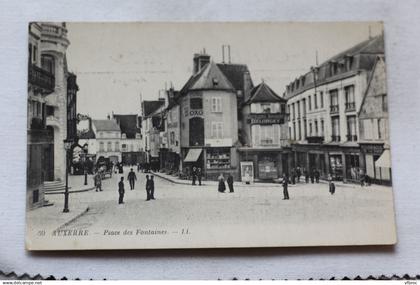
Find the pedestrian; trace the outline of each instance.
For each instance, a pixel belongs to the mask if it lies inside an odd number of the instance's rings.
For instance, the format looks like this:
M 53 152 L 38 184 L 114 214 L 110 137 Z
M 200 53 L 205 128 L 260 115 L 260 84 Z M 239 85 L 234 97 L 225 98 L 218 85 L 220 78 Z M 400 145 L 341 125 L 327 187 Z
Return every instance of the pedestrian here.
M 200 187 L 202 184 L 202 171 L 201 167 L 198 167 L 197 169 L 196 176 L 198 180 L 199 184 Z
M 154 177 L 155 176 L 151 175 L 150 184 L 150 199 L 155 200 L 154 193 L 155 188 L 154 181 Z
M 335 184 L 333 183 L 331 174 L 328 174 L 328 178 L 327 179 L 329 183 L 329 191 L 332 196 L 335 192 Z
M 305 178 L 305 182 L 308 183 L 309 183 L 309 173 L 307 169 L 305 169 L 304 172 Z
M 320 172 L 317 168 L 315 171 L 315 177 L 316 183 L 319 183 L 320 176 Z
M 223 172 L 218 178 L 219 183 L 218 186 L 218 190 L 220 193 L 224 193 L 226 189 L 226 187 L 224 179 Z
M 234 184 L 233 176 L 229 173 L 227 180 L 227 183 L 229 188 L 229 192 L 232 193 L 234 192 L 233 182 Z
M 192 170 L 192 185 L 196 185 L 197 171 L 195 165 Z
M 294 186 L 296 183 L 296 174 L 295 169 L 292 169 L 291 174 L 291 182 Z
M 118 184 L 119 201 L 119 204 L 124 204 L 123 200 L 125 191 L 124 188 L 124 177 L 121 177 L 120 182 Z
M 151 187 L 149 175 L 146 175 L 146 184 L 145 186 L 146 190 L 146 194 L 147 198 L 146 201 L 149 201 L 150 199 L 151 193 L 150 195 L 151 191 Z
M 129 180 L 130 188 L 132 190 L 134 190 L 135 184 L 135 182 L 137 179 L 135 172 L 134 173 L 133 169 L 132 167 L 128 175 L 127 179 Z
M 310 173 L 310 177 L 312 185 L 314 182 L 315 175 L 315 171 L 313 168 L 311 172 Z
M 118 166 L 119 170 L 119 174 L 123 174 L 123 166 L 122 162 L 118 164 L 120 165 Z
M 137 172 L 139 173 L 141 169 L 141 164 L 139 163 L 137 163 Z
M 284 173 L 283 178 L 282 184 L 283 188 L 283 196 L 284 196 L 283 200 L 289 200 L 289 198 L 288 187 L 289 179 L 286 173 L 285 175 Z
M 101 189 L 102 183 L 102 178 L 100 172 L 101 171 L 97 171 L 94 177 L 94 181 L 96 189 L 96 192 L 101 191 L 102 191 L 102 187 Z
M 296 169 L 297 184 L 298 183 L 300 182 L 300 177 L 302 173 L 301 170 L 300 166 L 299 165 Z

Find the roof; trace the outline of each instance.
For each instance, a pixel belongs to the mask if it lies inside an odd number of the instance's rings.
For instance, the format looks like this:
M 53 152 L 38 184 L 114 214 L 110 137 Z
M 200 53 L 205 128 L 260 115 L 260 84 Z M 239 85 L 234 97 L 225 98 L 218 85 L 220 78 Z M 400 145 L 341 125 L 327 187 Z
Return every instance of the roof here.
M 143 111 L 143 115 L 146 117 L 150 115 L 156 111 L 159 108 L 164 105 L 164 101 L 156 100 L 154 101 L 143 101 L 142 103 Z
M 236 90 L 243 90 L 245 89 L 244 74 L 249 72 L 247 65 L 243 64 L 220 63 L 219 63 L 217 65 L 222 72 L 227 78 Z
M 210 62 L 204 66 L 201 70 L 192 76 L 190 78 L 181 90 L 180 92 L 183 96 L 186 93 L 191 90 L 223 90 L 234 91 L 235 89 L 232 84 L 223 73 L 220 69 L 214 62 Z
M 94 139 L 95 137 L 95 136 L 94 132 L 90 129 L 86 131 L 84 131 L 79 133 L 79 139 Z
M 108 119 L 106 120 L 92 120 L 92 122 L 94 125 L 97 131 L 120 131 L 120 127 L 115 120 Z
M 356 45 L 334 56 L 325 62 L 323 63 L 326 63 L 332 61 L 336 61 L 346 56 L 353 56 L 359 54 L 373 54 L 384 53 L 384 39 L 383 34 L 382 34 L 375 37 L 371 38 Z
M 129 115 L 114 115 L 114 117 L 119 125 L 122 133 L 126 134 L 126 138 L 131 139 L 135 138 L 137 133 L 140 133 L 140 129 L 138 127 L 138 116 L 135 114 L 131 114 Z
M 249 99 L 244 103 L 246 104 L 260 102 L 286 102 L 287 100 L 283 98 L 278 95 L 264 82 L 262 82 L 262 83 L 258 85 L 251 90 L 251 95 Z

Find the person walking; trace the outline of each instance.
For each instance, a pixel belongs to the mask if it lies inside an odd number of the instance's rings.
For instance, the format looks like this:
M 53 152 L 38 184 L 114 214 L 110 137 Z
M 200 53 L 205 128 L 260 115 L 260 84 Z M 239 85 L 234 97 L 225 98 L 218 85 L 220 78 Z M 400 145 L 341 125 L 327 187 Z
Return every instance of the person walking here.
M 97 171 L 94 177 L 94 181 L 96 189 L 96 192 L 101 191 L 102 191 L 102 179 L 100 171 Z
M 315 179 L 316 183 L 319 183 L 320 176 L 320 172 L 317 168 L 315 171 Z
M 291 182 L 294 186 L 296 183 L 296 174 L 295 169 L 292 169 L 291 174 Z
M 130 186 L 130 190 L 134 190 L 135 186 L 135 182 L 137 179 L 135 172 L 134 173 L 133 168 L 131 168 L 131 169 L 127 177 L 127 178 L 129 181 Z
M 287 175 L 285 173 L 283 176 L 282 187 L 283 185 L 283 196 L 284 196 L 283 200 L 289 200 L 288 185 L 289 181 L 288 181 L 289 179 Z
M 300 177 L 302 173 L 301 170 L 302 169 L 298 166 L 296 169 L 297 184 L 298 183 L 300 182 Z
M 331 174 L 328 174 L 328 178 L 327 179 L 329 183 L 329 191 L 332 196 L 335 192 L 335 184 L 333 183 Z
M 120 182 L 118 184 L 119 201 L 119 204 L 124 204 L 124 200 L 123 202 L 125 190 L 124 189 L 124 177 L 121 177 Z
M 229 192 L 232 193 L 234 192 L 233 182 L 234 184 L 233 176 L 229 173 L 227 180 L 227 183 L 229 188 Z
M 146 182 L 145 186 L 146 190 L 146 194 L 147 198 L 146 201 L 149 201 L 150 200 L 151 192 L 151 185 L 149 175 L 146 175 Z
M 151 175 L 150 182 L 150 199 L 155 200 L 154 194 L 155 188 L 154 181 L 154 177 L 155 176 Z
M 202 171 L 201 167 L 198 167 L 196 174 L 198 181 L 200 187 L 202 184 Z
M 194 166 L 192 170 L 192 185 L 196 185 L 197 171 L 196 167 Z
M 224 179 L 223 173 L 219 176 L 218 181 L 219 181 L 218 186 L 218 190 L 220 193 L 224 193 L 226 189 L 226 187 Z

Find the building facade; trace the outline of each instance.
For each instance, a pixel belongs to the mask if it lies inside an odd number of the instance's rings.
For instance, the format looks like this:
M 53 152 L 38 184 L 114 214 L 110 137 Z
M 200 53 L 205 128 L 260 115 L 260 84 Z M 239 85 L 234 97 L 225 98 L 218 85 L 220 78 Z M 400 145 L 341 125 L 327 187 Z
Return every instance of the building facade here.
M 390 147 L 389 134 L 388 106 L 386 80 L 386 73 L 385 58 L 382 56 L 378 56 L 369 80 L 367 88 L 358 114 L 360 139 L 359 141 L 363 160 L 365 174 L 369 177 L 372 182 L 389 185 L 392 185 Z
M 242 131 L 243 145 L 238 148 L 242 162 L 251 162 L 252 164 L 246 164 L 246 168 L 252 166 L 253 172 L 253 177 L 258 180 L 270 180 L 279 178 L 284 173 L 288 172 L 289 157 L 290 153 L 288 137 L 287 133 L 288 129 L 286 119 L 286 100 L 275 93 L 266 83 L 263 82 L 251 90 L 250 98 L 246 100 L 242 106 L 242 119 L 243 117 Z
M 67 128 L 69 112 L 69 107 L 74 108 L 72 114 L 76 111 L 76 98 L 77 86 L 75 77 L 67 72 L 66 51 L 69 44 L 65 23 L 43 23 L 33 22 L 29 24 L 28 67 L 28 115 L 27 130 L 28 134 L 27 169 L 27 205 L 29 209 L 44 205 L 44 182 L 51 181 L 64 181 L 66 168 L 66 154 L 63 142 L 67 135 Z M 73 84 L 68 89 L 68 80 Z M 73 99 L 68 103 L 68 95 Z
M 96 161 L 102 157 L 105 158 L 109 158 L 114 164 L 122 161 L 121 140 L 121 131 L 120 127 L 114 119 L 108 119 L 104 120 L 92 120 L 92 129 L 96 139 L 89 141 L 88 150 L 88 154 L 96 154 Z
M 383 34 L 361 43 L 333 57 L 319 66 L 311 68 L 309 72 L 301 76 L 286 86 L 285 96 L 288 101 L 288 131 L 291 142 L 293 156 L 292 165 L 301 167 L 308 171 L 319 170 L 324 179 L 330 172 L 334 180 L 358 181 L 360 172 L 364 167 L 359 142 L 359 122 L 357 112 L 360 108 L 365 90 L 367 86 L 369 75 L 374 65 L 376 57 L 384 54 Z

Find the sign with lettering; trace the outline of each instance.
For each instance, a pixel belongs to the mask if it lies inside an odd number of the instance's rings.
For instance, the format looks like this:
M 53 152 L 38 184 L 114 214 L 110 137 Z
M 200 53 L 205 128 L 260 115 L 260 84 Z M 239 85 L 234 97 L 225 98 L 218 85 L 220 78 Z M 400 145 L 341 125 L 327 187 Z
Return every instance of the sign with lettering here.
M 190 110 L 189 114 L 191 117 L 198 116 L 203 116 L 203 110 L 201 109 L 192 110 L 194 109 Z
M 260 125 L 269 124 L 284 124 L 284 114 L 278 113 L 263 113 L 261 114 L 253 114 L 249 115 L 248 122 L 251 124 L 262 124 Z

